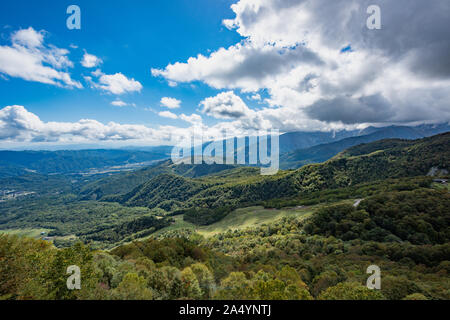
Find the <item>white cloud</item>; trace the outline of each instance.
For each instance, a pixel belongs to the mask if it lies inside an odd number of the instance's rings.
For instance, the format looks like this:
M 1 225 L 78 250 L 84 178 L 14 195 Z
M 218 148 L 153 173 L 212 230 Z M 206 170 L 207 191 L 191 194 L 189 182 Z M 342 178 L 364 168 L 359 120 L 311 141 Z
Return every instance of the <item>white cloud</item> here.
M 163 97 L 160 102 L 162 106 L 166 107 L 170 109 L 176 109 L 180 107 L 181 101 L 177 99 L 168 97 Z
M 11 77 L 15 77 L 30 81 L 38 82 L 62 87 L 77 88 L 82 88 L 82 85 L 77 81 L 73 80 L 68 72 L 60 70 L 73 67 L 73 63 L 68 58 L 69 51 L 65 49 L 61 49 L 51 45 L 44 44 L 45 31 L 37 32 L 31 27 L 17 31 L 11 35 L 11 46 L 0 46 L 0 73 Z
M 23 29 L 19 30 L 12 35 L 11 38 L 13 43 L 21 45 L 25 47 L 32 48 L 41 47 L 43 44 L 44 36 L 44 32 L 38 32 L 33 29 L 34 28 L 29 27 L 28 29 Z
M 103 75 L 103 71 L 102 73 L 101 69 L 96 69 L 95 71 L 91 72 L 92 75 L 96 77 L 99 77 Z
M 198 124 L 202 123 L 202 119 L 200 115 L 196 114 L 191 114 L 190 116 L 183 114 L 181 114 L 180 117 L 181 120 L 188 122 L 192 124 Z
M 237 119 L 245 117 L 253 113 L 239 96 L 235 95 L 231 90 L 227 92 L 223 92 L 214 97 L 207 98 L 200 102 L 203 107 L 202 112 L 208 115 L 218 119 Z
M 292 0 L 288 1 L 272 0 L 241 0 L 231 6 L 237 17 L 225 21 L 224 25 L 240 34 L 244 40 L 227 48 L 221 48 L 207 55 L 198 55 L 183 62 L 177 62 L 160 69 L 152 69 L 153 76 L 160 76 L 168 81 L 185 82 L 201 81 L 216 89 L 231 89 L 254 94 L 252 98 L 259 101 L 258 91 L 263 89 L 268 98 L 263 100 L 268 106 L 262 110 L 249 112 L 244 104 L 239 101 L 220 103 L 213 98 L 204 109 L 205 113 L 221 119 L 239 119 L 228 124 L 238 127 L 271 126 L 285 131 L 294 130 L 327 130 L 372 124 L 406 124 L 419 121 L 441 122 L 450 120 L 448 104 L 450 100 L 450 64 L 448 58 L 450 47 L 450 2 L 446 0 L 435 0 L 432 7 L 419 0 L 403 0 L 383 2 L 382 11 L 382 30 L 368 30 L 366 26 L 367 15 L 366 10 L 372 2 L 368 0 Z M 343 54 L 341 50 L 349 45 L 353 49 Z
M 163 112 L 159 112 L 158 115 L 162 117 L 173 119 L 177 119 L 178 117 L 177 115 L 169 111 L 161 111 Z
M 134 125 L 120 124 L 113 122 L 107 124 L 103 124 L 95 120 L 83 119 L 77 122 L 44 122 L 40 120 L 38 116 L 28 111 L 22 106 L 8 106 L 0 110 L 0 140 L 4 142 L 56 142 L 61 143 L 107 141 L 143 140 L 156 142 L 167 139 L 171 135 L 166 132 L 159 131 L 142 125 Z
M 0 109 L 0 146 L 37 145 L 92 143 L 110 143 L 114 145 L 128 145 L 132 144 L 149 145 L 175 145 L 189 137 L 194 131 L 198 134 L 205 134 L 205 136 L 218 137 L 222 131 L 223 127 L 207 127 L 202 125 L 200 116 L 196 114 L 189 116 L 182 114 L 180 118 L 193 124 L 188 128 L 181 128 L 173 126 L 160 126 L 156 128 L 151 128 L 143 125 L 129 124 L 120 124 L 115 122 L 103 123 L 90 119 L 83 119 L 76 122 L 44 122 L 36 115 L 28 111 L 22 106 L 15 105 Z M 167 111 L 161 115 L 171 118 L 175 118 Z
M 184 82 L 203 81 L 212 87 L 219 89 L 228 88 L 239 88 L 248 91 L 255 91 L 265 87 L 265 82 L 272 77 L 282 72 L 288 71 L 292 68 L 292 64 L 301 62 L 306 65 L 314 65 L 322 63 L 319 58 L 304 46 L 297 46 L 293 48 L 282 48 L 271 45 L 258 46 L 248 41 L 244 41 L 226 49 L 222 48 L 214 52 L 208 57 L 200 55 L 194 58 L 189 58 L 186 64 L 178 62 L 167 66 L 164 70 L 152 69 L 152 76 L 161 76 L 171 81 Z
M 252 117 L 244 118 L 230 122 L 222 122 L 210 127 L 203 124 L 199 115 L 193 114 L 189 116 L 182 114 L 179 118 L 190 123 L 191 127 L 185 128 L 170 126 L 160 126 L 156 128 L 150 128 L 144 125 L 126 124 L 120 124 L 112 121 L 106 124 L 90 119 L 83 119 L 76 122 L 44 122 L 36 115 L 28 111 L 22 106 L 8 106 L 0 110 L 0 145 L 4 146 L 34 145 L 96 143 L 110 143 L 116 145 L 128 145 L 132 144 L 151 145 L 163 144 L 168 145 L 177 145 L 195 134 L 197 138 L 214 139 L 223 139 L 224 129 L 229 134 L 236 136 L 252 133 L 259 129 L 270 129 L 272 124 L 257 113 Z M 338 127 L 329 126 L 330 131 Z M 321 123 L 315 120 L 315 126 Z M 291 113 L 289 116 L 294 117 Z
M 92 72 L 92 75 L 99 77 L 97 82 L 93 81 L 92 77 L 87 76 L 85 79 L 91 86 L 91 87 L 103 90 L 113 94 L 118 95 L 134 92 L 140 92 L 143 88 L 140 82 L 135 80 L 132 78 L 130 79 L 121 73 L 117 73 L 113 75 L 104 74 L 99 70 L 95 70 L 97 71 Z
M 99 66 L 102 62 L 102 60 L 96 56 L 91 54 L 88 54 L 86 51 L 81 62 L 82 66 L 86 68 L 93 68 Z
M 127 103 L 119 99 L 116 100 L 111 102 L 111 105 L 119 107 L 134 106 L 136 105 L 133 102 L 132 104 L 128 103 Z

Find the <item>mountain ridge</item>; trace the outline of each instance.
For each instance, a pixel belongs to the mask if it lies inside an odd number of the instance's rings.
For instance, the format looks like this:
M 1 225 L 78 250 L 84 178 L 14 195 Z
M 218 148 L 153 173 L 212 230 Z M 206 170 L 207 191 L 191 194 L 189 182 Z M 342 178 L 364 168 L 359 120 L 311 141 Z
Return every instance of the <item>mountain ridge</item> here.
M 331 158 L 340 152 L 346 149 L 360 144 L 372 142 L 385 139 L 406 139 L 411 140 L 427 137 L 430 132 L 421 132 L 411 127 L 392 126 L 390 127 L 379 128 L 376 130 L 370 130 L 367 132 L 374 131 L 368 134 L 359 136 L 346 138 L 335 142 L 315 146 L 305 149 L 301 149 L 280 155 L 280 165 L 281 169 L 296 169 L 307 164 L 323 162 Z M 446 130 L 448 128 L 442 128 L 442 130 Z
M 151 208 L 159 207 L 159 198 L 169 200 L 166 195 L 154 191 L 160 189 L 173 195 L 173 189 L 169 192 L 164 188 L 173 187 L 181 190 L 181 198 L 176 196 L 169 206 L 165 206 L 164 210 L 171 211 L 184 208 L 215 208 L 240 206 L 244 203 L 253 203 L 274 198 L 291 197 L 301 193 L 306 193 L 352 186 L 358 184 L 382 179 L 407 177 L 426 176 L 432 166 L 449 171 L 450 157 L 450 132 L 417 140 L 388 139 L 353 147 L 344 152 L 321 164 L 312 164 L 293 171 L 281 171 L 275 176 L 253 176 L 246 179 L 231 179 L 221 178 L 220 174 L 212 177 L 207 176 L 194 179 L 182 177 L 176 178 L 172 175 L 157 176 L 123 196 L 104 199 L 130 206 L 147 206 Z M 182 190 L 191 189 L 196 191 L 190 195 Z M 161 184 L 166 186 L 161 189 Z

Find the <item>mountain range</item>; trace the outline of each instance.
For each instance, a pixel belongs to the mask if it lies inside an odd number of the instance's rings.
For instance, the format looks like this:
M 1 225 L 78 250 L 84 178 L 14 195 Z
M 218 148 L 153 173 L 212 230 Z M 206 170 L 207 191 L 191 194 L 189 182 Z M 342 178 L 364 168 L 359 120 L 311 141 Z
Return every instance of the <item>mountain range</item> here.
M 125 147 L 118 149 L 63 150 L 53 151 L 0 151 L 0 178 L 20 176 L 32 173 L 45 174 L 64 174 L 109 172 L 108 167 L 111 171 L 132 170 L 162 160 L 170 158 L 172 146 L 160 146 L 158 147 Z M 396 138 L 409 140 L 422 138 L 450 131 L 450 124 L 439 124 L 435 125 L 423 125 L 412 127 L 405 126 L 369 127 L 363 130 L 359 130 L 328 132 L 293 132 L 282 134 L 279 139 L 280 147 L 280 169 L 295 169 L 307 164 L 324 162 L 347 148 L 363 143 L 367 143 L 383 139 Z M 192 171 L 199 170 L 198 167 L 191 167 Z M 191 171 L 193 177 L 199 174 Z M 248 155 L 248 138 L 246 147 Z M 203 167 L 200 171 L 209 170 Z
M 424 176 L 433 168 L 449 171 L 450 147 L 450 132 L 418 140 L 388 139 L 352 147 L 340 153 L 325 163 L 306 166 L 293 171 L 280 171 L 276 176 L 261 176 L 256 168 L 249 168 L 241 167 L 228 169 L 218 167 L 217 172 L 194 178 L 173 171 L 173 164 L 163 163 L 153 168 L 155 175 L 142 184 L 137 186 L 128 193 L 104 195 L 102 200 L 107 201 L 117 202 L 127 206 L 137 207 L 160 208 L 166 211 L 172 211 L 185 208 L 210 208 L 239 207 L 249 203 L 293 196 L 302 193 L 306 193 L 329 189 L 341 188 L 384 179 Z M 120 180 L 115 182 L 122 186 L 126 183 Z
M 287 152 L 281 155 L 280 160 L 280 167 L 283 169 L 295 169 L 307 164 L 324 162 L 340 152 L 351 147 L 384 139 L 390 139 L 394 138 L 411 140 L 423 138 L 450 131 L 450 126 L 445 124 L 436 126 L 428 125 L 423 125 L 416 127 L 394 126 L 384 127 L 380 128 L 370 127 L 359 133 L 359 135 L 342 139 L 334 142 L 317 145 L 307 148 Z M 283 141 L 283 136 L 281 136 L 281 141 Z

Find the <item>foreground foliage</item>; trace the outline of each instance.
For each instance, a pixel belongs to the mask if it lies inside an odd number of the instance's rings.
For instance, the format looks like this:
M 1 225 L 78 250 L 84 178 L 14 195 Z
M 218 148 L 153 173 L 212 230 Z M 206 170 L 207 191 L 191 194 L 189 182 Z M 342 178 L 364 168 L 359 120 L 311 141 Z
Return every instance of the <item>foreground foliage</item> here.
M 58 249 L 43 241 L 0 235 L 0 296 L 4 299 L 265 299 L 350 299 L 354 300 L 379 299 L 450 299 L 450 258 L 448 192 L 426 188 L 417 188 L 413 190 L 381 193 L 367 198 L 356 208 L 351 205 L 332 205 L 320 208 L 308 220 L 292 217 L 286 217 L 269 224 L 242 230 L 230 231 L 206 238 L 187 230 L 177 230 L 143 241 L 136 241 L 116 248 L 109 252 L 95 251 L 80 243 L 70 248 Z M 371 291 L 364 286 L 367 279 L 366 268 L 374 263 L 382 269 L 382 291 Z M 75 264 L 82 268 L 82 289 L 73 291 L 66 290 L 66 267 Z

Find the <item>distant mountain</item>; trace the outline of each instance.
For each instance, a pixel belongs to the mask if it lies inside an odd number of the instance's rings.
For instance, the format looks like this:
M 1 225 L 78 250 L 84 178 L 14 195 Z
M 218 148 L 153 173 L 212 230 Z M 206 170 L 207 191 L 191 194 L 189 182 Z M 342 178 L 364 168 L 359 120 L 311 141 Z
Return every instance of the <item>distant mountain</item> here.
M 154 161 L 168 158 L 169 154 L 164 149 L 152 152 L 140 151 L 114 150 L 76 150 L 54 151 L 0 151 L 0 177 L 5 177 L 19 175 L 29 172 L 34 172 L 42 174 L 58 174 L 77 173 L 89 170 L 95 168 L 104 168 L 114 166 L 120 166 Z
M 329 132 L 292 132 L 286 133 L 280 136 L 280 154 L 299 149 L 304 149 L 312 147 L 318 145 L 325 144 L 340 140 L 347 138 L 356 136 L 360 135 L 360 130 L 355 130 L 351 131 L 341 130 L 343 131 Z
M 373 142 L 378 140 L 395 138 L 412 140 L 426 137 L 441 133 L 450 131 L 450 125 L 423 125 L 418 127 L 394 126 L 380 128 L 370 127 L 365 129 L 360 133 L 365 135 L 347 138 L 331 143 L 319 145 L 282 154 L 280 158 L 280 165 L 281 169 L 295 169 L 307 164 L 324 162 L 346 149 L 360 144 Z
M 368 127 L 362 130 L 344 130 L 328 132 L 290 132 L 280 135 L 279 140 L 280 156 L 289 153 L 293 153 L 283 156 L 284 165 L 283 168 L 297 168 L 304 164 L 322 162 L 330 158 L 346 148 L 361 143 L 365 143 L 388 138 L 417 139 L 434 135 L 450 131 L 450 125 L 446 123 L 445 124 L 429 125 L 422 125 L 414 127 L 406 126 Z M 249 165 L 248 159 L 250 142 L 248 137 L 245 137 L 245 144 L 246 164 Z M 234 156 L 236 161 L 238 149 L 236 139 L 234 139 Z M 227 145 L 224 139 L 222 142 L 224 153 L 227 154 Z M 329 145 L 331 150 L 327 150 L 324 146 L 317 149 L 312 147 L 324 145 Z M 212 142 L 206 142 L 201 146 L 203 151 Z M 369 138 L 350 140 L 354 138 L 371 135 Z M 299 160 L 295 157 L 300 153 Z M 342 144 L 337 142 L 346 140 Z M 267 144 L 270 146 L 270 137 Z M 191 154 L 195 151 L 192 147 Z M 313 154 L 308 155 L 309 151 Z
M 156 161 L 170 158 L 172 147 L 168 146 L 158 146 L 154 147 L 126 147 L 119 149 L 62 150 L 56 151 L 0 151 L 0 178 L 20 176 L 30 173 L 47 174 L 62 174 L 86 172 L 92 169 L 98 170 L 113 167 L 127 166 L 142 163 L 150 164 Z M 293 132 L 280 135 L 280 147 L 282 168 L 297 168 L 305 164 L 323 162 L 347 148 L 362 143 L 366 143 L 387 138 L 417 139 L 444 132 L 450 131 L 450 127 L 447 123 L 438 125 L 422 125 L 415 127 L 407 127 L 395 126 L 378 128 L 374 127 L 369 127 L 363 130 L 327 132 Z M 215 172 L 221 167 L 199 166 L 184 168 L 190 172 L 185 174 L 186 177 L 194 177 Z M 246 139 L 246 153 L 248 158 L 248 139 Z
M 124 147 L 118 149 L 120 150 L 135 151 L 141 151 L 155 153 L 160 153 L 168 155 L 170 155 L 172 151 L 173 147 L 174 146 L 128 146 Z
M 381 131 L 386 132 L 384 133 L 390 132 L 392 136 L 383 136 L 383 138 L 393 138 L 416 139 L 431 136 L 450 131 L 450 126 L 447 122 L 443 124 L 426 124 L 413 127 L 409 126 L 369 127 L 362 130 L 344 130 L 332 132 L 294 132 L 286 133 L 280 136 L 280 154 L 301 149 L 307 149 L 318 145 L 327 144 L 348 138 L 369 135 Z

